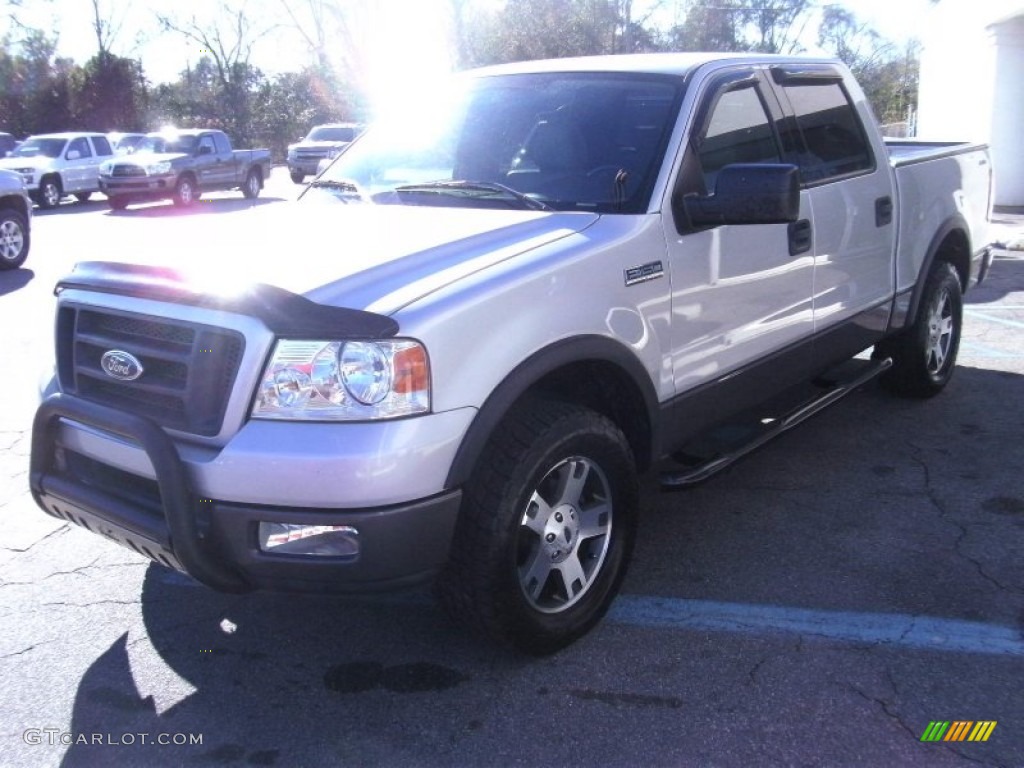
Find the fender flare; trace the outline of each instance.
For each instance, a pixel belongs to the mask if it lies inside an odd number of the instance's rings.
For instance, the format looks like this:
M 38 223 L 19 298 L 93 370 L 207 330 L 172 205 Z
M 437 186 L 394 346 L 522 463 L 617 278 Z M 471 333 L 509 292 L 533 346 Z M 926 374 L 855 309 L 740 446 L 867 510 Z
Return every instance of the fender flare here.
M 641 393 L 650 428 L 650 445 L 644 447 L 654 457 L 658 443 L 659 407 L 657 395 L 649 374 L 640 361 L 625 345 L 611 338 L 595 335 L 587 335 L 560 340 L 536 352 L 514 368 L 488 396 L 470 425 L 456 453 L 444 485 L 445 489 L 455 488 L 467 481 L 478 457 L 497 426 L 515 403 L 527 392 L 546 376 L 569 365 L 590 362 L 610 363 L 620 369 Z
M 960 273 L 960 265 L 954 264 L 960 274 L 962 284 L 965 289 L 970 280 L 970 265 L 971 249 L 968 222 L 959 214 L 953 214 L 942 222 L 929 244 L 926 255 L 912 291 L 910 303 L 904 321 L 903 327 L 915 317 L 918 311 L 925 284 L 941 247 L 949 235 L 958 232 L 962 234 L 967 244 L 965 257 L 967 274 Z

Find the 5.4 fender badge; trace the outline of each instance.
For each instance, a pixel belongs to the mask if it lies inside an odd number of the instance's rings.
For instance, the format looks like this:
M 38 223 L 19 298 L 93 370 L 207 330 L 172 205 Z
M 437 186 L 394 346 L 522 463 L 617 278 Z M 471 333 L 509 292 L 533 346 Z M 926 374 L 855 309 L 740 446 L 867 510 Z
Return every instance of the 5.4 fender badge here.
M 127 352 L 119 350 L 110 350 L 103 354 L 100 363 L 102 370 L 110 377 L 123 381 L 132 381 L 138 379 L 144 371 L 142 364 L 135 356 Z

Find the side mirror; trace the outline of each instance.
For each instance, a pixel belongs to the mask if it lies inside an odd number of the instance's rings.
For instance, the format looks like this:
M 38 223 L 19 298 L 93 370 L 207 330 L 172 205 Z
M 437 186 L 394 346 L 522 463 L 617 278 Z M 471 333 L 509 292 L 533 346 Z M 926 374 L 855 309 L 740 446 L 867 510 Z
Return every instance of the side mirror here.
M 789 223 L 799 219 L 800 197 L 800 176 L 797 166 L 786 164 L 734 164 L 723 167 L 717 174 L 714 194 L 706 197 L 690 196 L 683 198 L 682 203 L 691 226 L 704 226 Z
M 65 158 L 68 160 L 75 160 L 80 159 L 81 153 L 77 150 L 71 150 L 66 153 Z
M 199 146 L 197 154 L 201 156 L 213 154 L 213 149 L 207 145 Z

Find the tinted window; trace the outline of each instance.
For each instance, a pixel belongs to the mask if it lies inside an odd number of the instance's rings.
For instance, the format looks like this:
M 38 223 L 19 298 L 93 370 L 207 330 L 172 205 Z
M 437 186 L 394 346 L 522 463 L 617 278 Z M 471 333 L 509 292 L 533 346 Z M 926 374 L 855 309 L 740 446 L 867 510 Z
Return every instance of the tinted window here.
M 334 127 L 320 127 L 313 129 L 307 138 L 310 141 L 323 141 L 350 142 L 355 139 L 356 131 L 354 127 L 344 126 L 336 126 Z
M 705 129 L 698 142 L 697 154 L 705 179 L 706 188 L 709 192 L 714 190 L 714 183 L 718 172 L 723 166 L 739 163 L 781 163 L 780 155 L 765 108 L 755 87 L 746 87 L 723 93 L 714 105 Z
M 874 168 L 873 158 L 857 115 L 845 92 L 838 82 L 784 86 L 784 90 L 796 115 L 797 135 L 789 137 L 785 143 L 797 152 L 791 159 L 800 166 L 803 181 L 816 182 Z
M 228 140 L 225 134 L 218 133 L 213 135 L 216 147 L 218 153 L 226 154 L 232 151 Z
M 112 154 L 112 149 L 106 137 L 98 136 L 94 136 L 92 139 L 97 155 L 103 156 Z
M 72 140 L 68 147 L 66 155 L 73 151 L 77 151 L 79 154 L 79 158 L 87 158 L 92 156 L 92 152 L 86 139 L 82 137 Z

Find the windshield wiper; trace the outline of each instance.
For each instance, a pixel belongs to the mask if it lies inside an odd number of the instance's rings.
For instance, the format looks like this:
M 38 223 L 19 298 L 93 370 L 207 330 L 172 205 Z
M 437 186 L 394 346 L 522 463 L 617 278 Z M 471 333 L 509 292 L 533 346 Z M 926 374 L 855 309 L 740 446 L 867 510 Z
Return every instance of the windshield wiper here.
M 522 193 L 500 183 L 491 182 L 460 180 L 447 180 L 408 185 L 396 187 L 395 191 L 401 193 L 411 193 L 442 194 L 450 192 L 459 194 L 463 193 L 467 196 L 481 196 L 490 197 L 499 196 L 510 197 L 524 205 L 527 209 L 550 211 L 555 210 L 542 201 Z
M 319 188 L 341 193 L 337 196 L 343 199 L 354 198 L 364 202 L 367 200 L 366 196 L 355 182 L 345 179 L 338 180 L 330 179 L 316 179 L 309 183 L 309 188 Z

